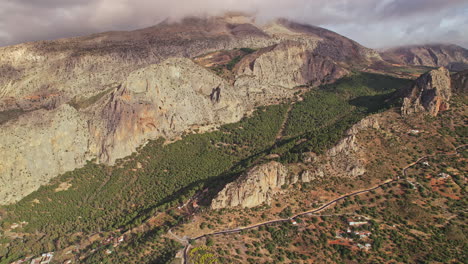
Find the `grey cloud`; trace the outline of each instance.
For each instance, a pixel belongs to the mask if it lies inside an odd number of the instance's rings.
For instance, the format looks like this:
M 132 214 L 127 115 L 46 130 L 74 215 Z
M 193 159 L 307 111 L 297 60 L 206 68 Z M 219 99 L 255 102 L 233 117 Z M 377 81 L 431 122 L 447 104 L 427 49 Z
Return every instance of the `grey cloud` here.
M 404 44 L 411 44 L 427 42 L 453 42 L 468 47 L 468 34 L 462 29 L 468 27 L 468 3 L 464 0 L 287 0 L 174 0 L 170 1 L 156 0 L 0 0 L 0 46 L 29 41 L 67 37 L 111 30 L 129 30 L 153 25 L 166 18 L 178 19 L 188 15 L 219 15 L 227 11 L 240 11 L 253 13 L 262 20 L 266 20 L 283 17 L 306 23 L 327 27 L 366 45 L 375 48 Z

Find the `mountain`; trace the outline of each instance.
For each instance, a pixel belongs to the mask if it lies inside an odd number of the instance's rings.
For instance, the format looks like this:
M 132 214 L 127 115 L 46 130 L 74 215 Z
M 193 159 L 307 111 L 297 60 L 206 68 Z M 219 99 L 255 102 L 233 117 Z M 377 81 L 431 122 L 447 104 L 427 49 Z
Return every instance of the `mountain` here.
M 8 187 L 0 189 L 0 204 L 18 200 L 59 174 L 81 167 L 88 161 L 95 159 L 99 162 L 110 164 L 129 155 L 149 140 L 163 137 L 172 141 L 188 130 L 210 129 L 219 125 L 238 121 L 256 106 L 268 104 L 278 99 L 293 96 L 295 87 L 312 84 L 317 85 L 331 82 L 346 75 L 351 69 L 363 67 L 380 58 L 377 53 L 326 29 L 281 20 L 265 25 L 259 25 L 251 18 L 240 16 L 228 16 L 204 19 L 189 18 L 177 23 L 164 22 L 154 27 L 128 32 L 111 32 L 76 38 L 36 42 L 0 48 L 0 136 L 2 140 L 0 155 L 4 157 L 0 165 L 0 183 Z M 205 57 L 215 58 L 221 49 L 227 53 L 229 63 L 236 64 L 236 68 L 225 70 L 233 76 L 230 81 L 212 70 L 214 66 L 227 67 L 216 62 L 209 67 L 196 62 Z
M 459 46 L 451 44 L 435 44 L 431 45 L 424 45 L 404 46 L 390 49 L 381 53 L 382 58 L 387 61 L 395 64 L 404 65 L 440 67 L 446 67 L 450 70 L 455 71 L 460 71 L 468 68 L 468 50 Z
M 59 176 L 13 205 L 0 207 L 0 263 L 19 263 L 52 253 L 54 262 L 102 263 L 195 263 L 201 259 L 227 263 L 270 262 L 342 262 L 352 259 L 359 263 L 378 263 L 393 258 L 403 263 L 415 263 L 436 261 L 446 263 L 461 261 L 466 238 L 462 234 L 466 225 L 464 215 L 466 199 L 463 192 L 467 185 L 463 175 L 466 170 L 466 98 L 459 92 L 451 94 L 450 107 L 434 116 L 424 110 L 407 114 L 401 111 L 401 103 L 389 101 L 397 94 L 412 96 L 398 91 L 423 91 L 423 97 L 459 87 L 440 87 L 447 81 L 437 81 L 431 87 L 432 79 L 448 79 L 447 70 L 440 69 L 415 81 L 366 72 L 354 73 L 326 85 L 295 89 L 295 96 L 268 106 L 261 106 L 241 120 L 204 133 L 187 134 L 172 143 L 162 140 L 150 141 L 135 153 L 110 165 L 91 163 Z M 215 89 L 208 97 L 216 102 L 224 96 Z M 408 97 L 416 102 L 422 98 Z
M 39 263 L 369 263 L 459 263 L 464 261 L 466 237 L 467 141 L 466 71 L 452 74 L 444 67 L 403 65 L 386 61 L 376 52 L 331 31 L 282 19 L 266 24 L 257 24 L 254 18 L 238 15 L 210 18 L 188 18 L 177 23 L 164 22 L 153 27 L 129 32 L 109 32 L 85 37 L 30 43 L 0 48 L 0 248 L 0 264 Z

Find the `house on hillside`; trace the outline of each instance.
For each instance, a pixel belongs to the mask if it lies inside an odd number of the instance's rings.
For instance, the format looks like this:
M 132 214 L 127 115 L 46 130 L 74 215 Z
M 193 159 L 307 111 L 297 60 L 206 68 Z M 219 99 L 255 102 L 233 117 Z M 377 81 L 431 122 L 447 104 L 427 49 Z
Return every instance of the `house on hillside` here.
M 439 179 L 446 179 L 451 178 L 451 175 L 444 173 L 439 173 L 438 175 Z
M 355 232 L 355 235 L 358 235 L 361 239 L 369 237 L 371 234 L 371 232 L 367 231 L 362 231 L 360 232 Z
M 367 243 L 366 244 L 362 245 L 364 244 L 359 244 L 357 245 L 359 249 L 367 251 L 371 249 L 371 244 Z
M 368 222 L 366 221 L 359 221 L 357 222 L 353 221 L 349 221 L 349 226 L 360 226 L 368 224 Z

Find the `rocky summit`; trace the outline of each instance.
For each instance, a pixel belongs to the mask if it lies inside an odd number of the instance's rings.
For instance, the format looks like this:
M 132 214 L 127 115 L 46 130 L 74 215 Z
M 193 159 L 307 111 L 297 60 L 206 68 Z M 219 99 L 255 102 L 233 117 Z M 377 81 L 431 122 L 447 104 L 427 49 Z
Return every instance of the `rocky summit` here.
M 426 112 L 436 117 L 440 111 L 442 111 L 449 109 L 449 102 L 452 95 L 451 78 L 449 72 L 446 68 L 442 67 L 436 70 L 433 70 L 423 75 L 417 79 L 411 87 L 403 92 L 405 93 L 401 110 L 403 115 L 407 115 L 420 112 Z

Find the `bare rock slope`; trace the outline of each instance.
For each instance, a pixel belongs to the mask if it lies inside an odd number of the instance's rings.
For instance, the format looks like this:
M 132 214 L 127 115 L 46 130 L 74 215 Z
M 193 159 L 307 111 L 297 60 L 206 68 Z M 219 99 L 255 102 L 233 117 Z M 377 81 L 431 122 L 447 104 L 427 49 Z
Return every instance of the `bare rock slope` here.
M 433 67 L 446 67 L 451 70 L 456 71 L 460 71 L 468 68 L 468 50 L 456 45 L 433 44 L 435 45 L 411 46 L 406 46 L 390 49 L 382 53 L 381 52 L 382 58 L 392 63 L 404 65 L 426 66 Z
M 271 162 L 253 168 L 247 172 L 234 182 L 227 185 L 217 196 L 213 201 L 211 208 L 216 209 L 240 206 L 250 208 L 263 204 L 265 202 L 269 203 L 274 195 L 280 191 L 282 185 L 289 183 L 288 170 L 285 166 L 277 162 Z
M 403 104 L 401 109 L 402 115 L 407 115 L 420 112 L 426 112 L 436 117 L 440 111 L 448 110 L 449 106 L 449 102 L 452 94 L 451 79 L 449 72 L 446 68 L 442 67 L 436 70 L 433 70 L 419 77 L 410 88 L 403 91 Z
M 148 140 L 160 137 L 175 138 L 192 127 L 214 126 L 237 121 L 256 106 L 293 95 L 295 86 L 330 82 L 346 74 L 348 68 L 363 67 L 380 58 L 377 53 L 333 32 L 323 29 L 282 20 L 266 25 L 258 25 L 249 17 L 216 17 L 206 19 L 190 18 L 178 23 L 162 23 L 156 26 L 131 32 L 111 32 L 76 38 L 28 43 L 0 48 L 0 155 L 7 158 L 0 159 L 0 182 L 4 187 L 0 192 L 0 204 L 15 202 L 59 174 L 82 166 L 89 160 L 96 158 L 98 162 L 113 164 L 115 160 L 129 155 Z M 259 49 L 235 66 L 235 83 L 224 80 L 211 71 L 192 62 L 191 58 L 214 51 L 235 49 L 244 47 Z

